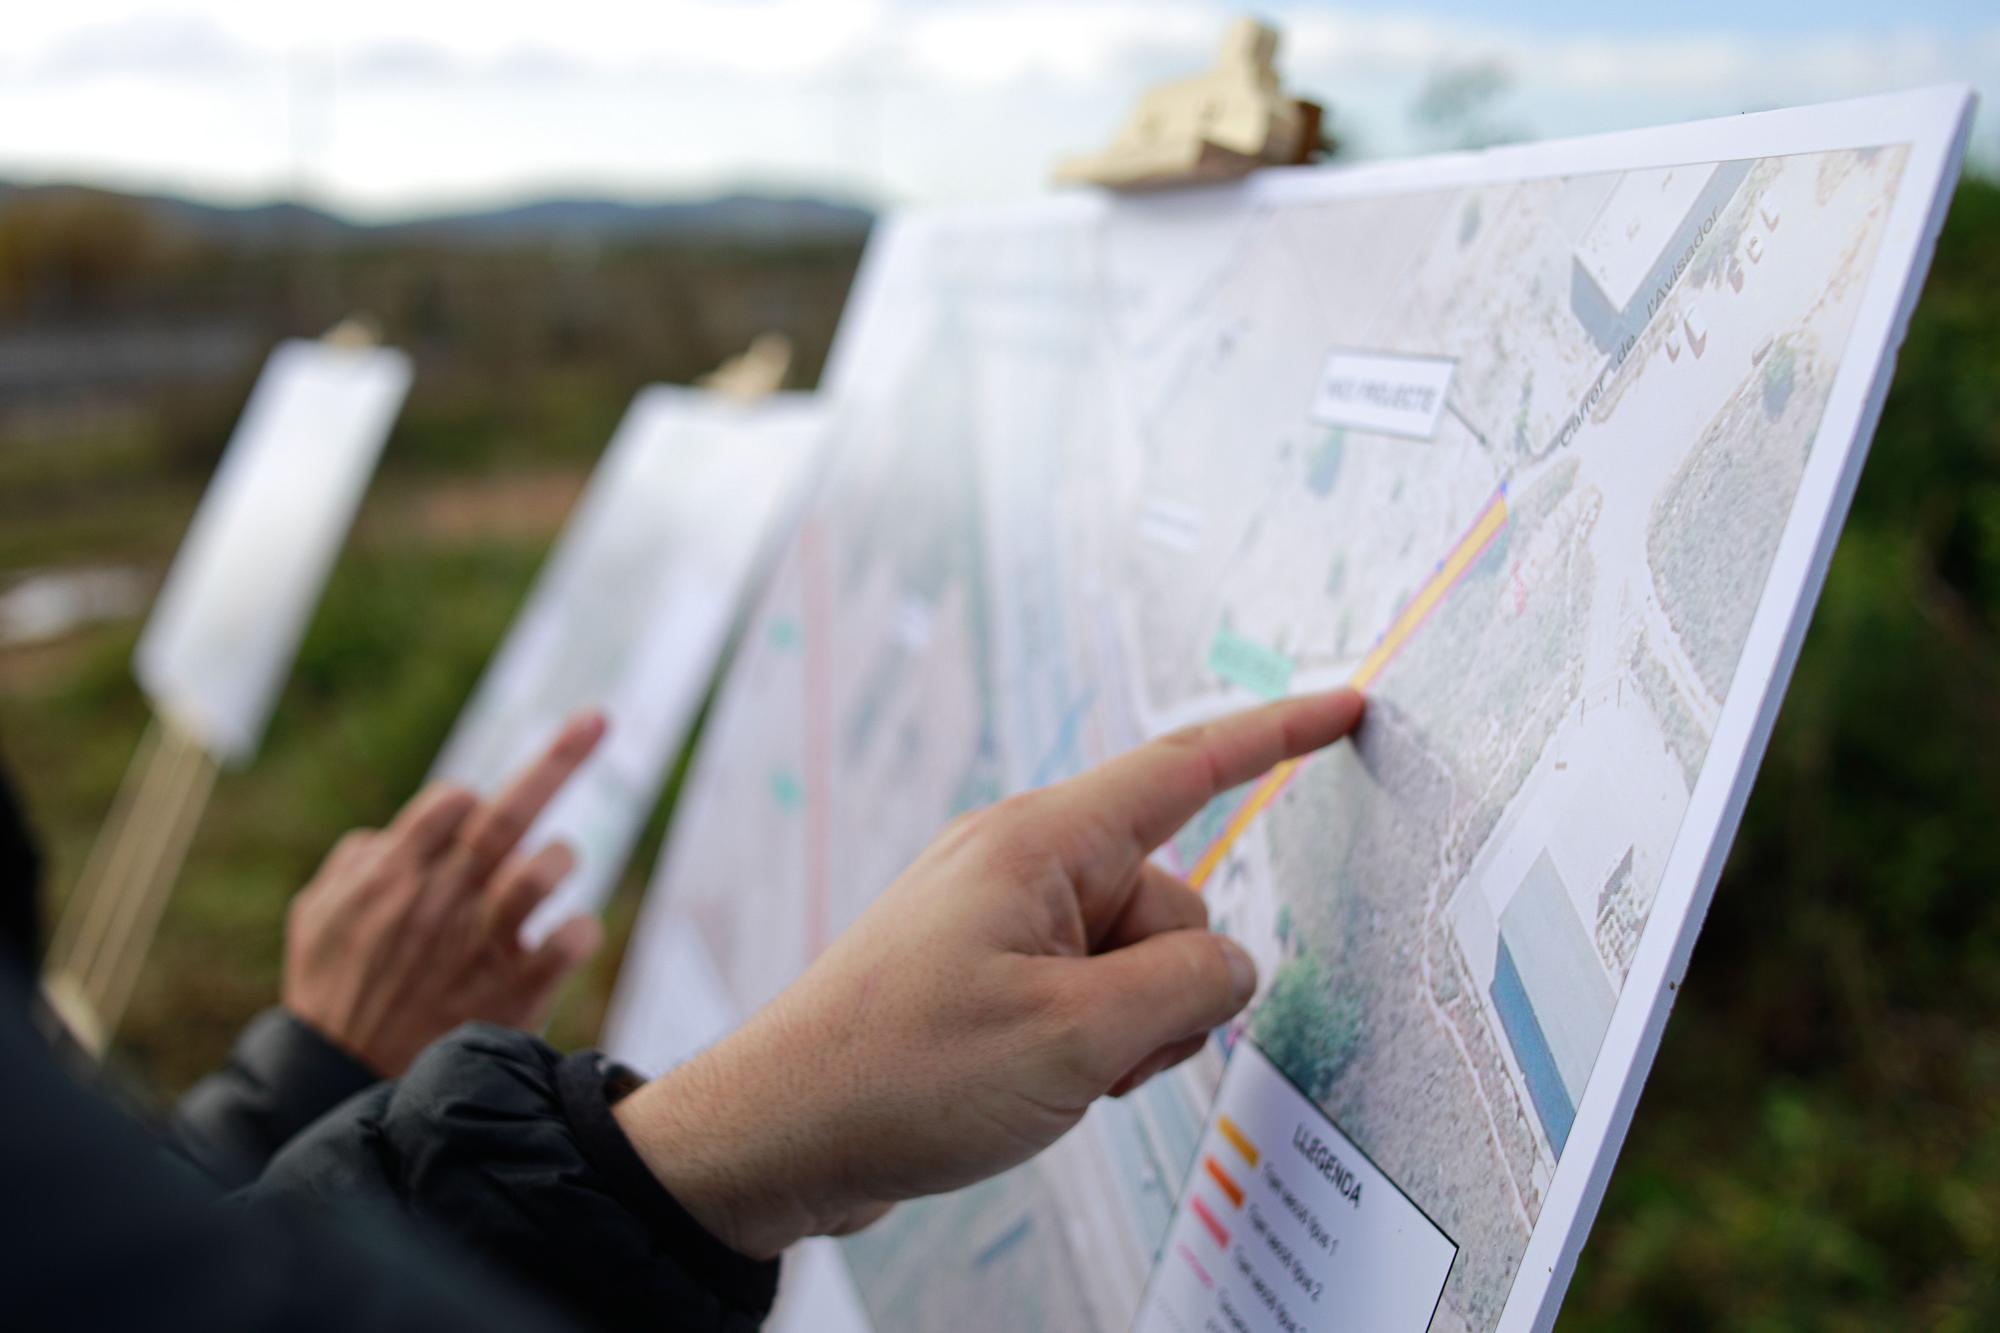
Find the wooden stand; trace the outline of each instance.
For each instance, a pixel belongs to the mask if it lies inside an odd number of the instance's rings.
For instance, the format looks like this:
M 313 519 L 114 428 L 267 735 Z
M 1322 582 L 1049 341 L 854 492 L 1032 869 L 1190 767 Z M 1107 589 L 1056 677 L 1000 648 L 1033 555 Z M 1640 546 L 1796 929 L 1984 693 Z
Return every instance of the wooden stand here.
M 158 712 L 134 754 L 113 805 L 63 913 L 45 963 L 42 986 L 49 1011 L 86 1055 L 101 1059 L 122 1020 L 217 775 L 218 763 L 202 744 Z M 359 349 L 379 345 L 380 331 L 370 317 L 354 314 L 328 330 L 321 340 L 332 347 Z
M 371 315 L 357 313 L 343 318 L 322 335 L 320 341 L 328 346 L 354 350 L 367 350 L 379 346 L 381 341 L 381 328 Z
M 213 757 L 168 721 L 156 717 L 141 739 L 107 819 L 62 916 L 45 965 L 43 987 L 50 1008 L 84 1052 L 100 1058 L 117 1030 L 218 772 Z
M 1212 68 L 1201 75 L 1170 83 L 1148 92 L 1107 150 L 1059 162 L 1053 176 L 1056 184 L 1086 184 L 1131 191 L 1231 180 L 1264 166 L 1303 164 L 1322 152 L 1320 105 L 1282 94 L 1273 64 L 1280 36 L 1274 29 L 1249 18 L 1234 23 Z
M 752 401 L 776 392 L 782 387 L 793 357 L 792 343 L 784 334 L 768 332 L 756 336 L 747 349 L 696 381 L 698 386 L 740 401 Z

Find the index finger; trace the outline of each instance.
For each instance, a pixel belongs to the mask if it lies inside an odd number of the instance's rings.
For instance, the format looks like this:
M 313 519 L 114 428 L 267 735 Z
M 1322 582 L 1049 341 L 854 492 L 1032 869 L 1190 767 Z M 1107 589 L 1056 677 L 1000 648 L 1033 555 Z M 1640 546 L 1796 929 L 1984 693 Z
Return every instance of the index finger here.
M 1155 849 L 1219 794 L 1259 776 L 1279 764 L 1314 752 L 1352 733 L 1365 709 L 1362 697 L 1352 689 L 1343 689 L 1282 700 L 1177 731 L 1141 746 L 1071 781 L 1073 796 L 1112 827 L 1128 830 L 1142 857 Z
M 387 844 L 421 865 L 441 854 L 450 844 L 477 805 L 477 798 L 470 790 L 453 783 L 434 783 L 427 786 L 406 804 L 383 835 Z
M 577 716 L 566 723 L 543 754 L 520 773 L 501 795 L 482 807 L 465 825 L 459 841 L 476 872 L 488 871 L 510 853 L 555 795 L 592 753 L 607 729 L 603 714 L 594 712 Z

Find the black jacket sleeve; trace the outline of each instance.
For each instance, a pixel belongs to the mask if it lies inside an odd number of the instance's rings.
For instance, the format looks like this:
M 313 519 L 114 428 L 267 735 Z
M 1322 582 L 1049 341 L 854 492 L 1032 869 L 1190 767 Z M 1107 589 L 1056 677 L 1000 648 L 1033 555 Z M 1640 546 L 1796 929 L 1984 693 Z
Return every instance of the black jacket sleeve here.
M 129 1119 L 62 1071 L 20 1005 L 0 1002 L 0 1180 L 0 1330 L 199 1329 L 207 1333 L 314 1333 L 366 1328 L 391 1333 L 549 1333 L 564 1326 L 521 1293 L 442 1245 L 416 1235 L 395 1217 L 359 1211 L 349 1202 L 307 1210 L 280 1198 L 251 1207 L 223 1206 L 211 1184 L 150 1142 Z M 12 984 L 11 968 L 0 966 L 0 983 Z
M 383 1200 L 426 1229 L 448 1234 L 509 1276 L 576 1316 L 603 1328 L 748 1333 L 760 1326 L 775 1293 L 778 1264 L 744 1259 L 709 1234 L 657 1183 L 613 1118 L 609 1107 L 637 1080 L 589 1052 L 563 1057 L 525 1033 L 471 1025 L 426 1050 L 403 1078 L 361 1094 L 316 1123 L 280 1152 L 246 1199 L 304 1207 L 358 1196 Z
M 254 1018 L 235 1042 L 228 1065 L 197 1083 L 181 1100 L 167 1127 L 171 1142 L 225 1188 L 239 1188 L 255 1179 L 278 1149 L 312 1121 L 380 1079 L 369 1066 L 282 1008 L 272 1008 Z

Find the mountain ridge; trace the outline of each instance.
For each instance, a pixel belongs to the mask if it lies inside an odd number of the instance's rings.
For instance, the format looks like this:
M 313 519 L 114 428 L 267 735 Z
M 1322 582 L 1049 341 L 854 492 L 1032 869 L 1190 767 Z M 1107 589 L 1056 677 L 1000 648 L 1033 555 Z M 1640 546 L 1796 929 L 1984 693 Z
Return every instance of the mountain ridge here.
M 27 184 L 0 180 L 0 213 L 33 200 L 96 198 L 138 208 L 156 222 L 194 237 L 235 245 L 345 244 L 416 240 L 479 244 L 596 244 L 650 240 L 767 244 L 859 239 L 873 223 L 875 212 L 860 205 L 813 195 L 733 191 L 706 197 L 644 201 L 576 193 L 556 193 L 512 203 L 444 211 L 382 221 L 357 220 L 323 207 L 287 200 L 235 205 L 204 202 L 180 196 L 70 183 Z

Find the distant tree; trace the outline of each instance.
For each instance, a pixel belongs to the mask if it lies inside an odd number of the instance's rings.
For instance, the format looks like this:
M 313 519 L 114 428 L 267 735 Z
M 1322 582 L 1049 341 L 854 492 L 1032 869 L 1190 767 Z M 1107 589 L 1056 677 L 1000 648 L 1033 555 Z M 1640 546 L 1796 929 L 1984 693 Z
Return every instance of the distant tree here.
M 1362 1028 L 1360 1006 L 1351 994 L 1337 994 L 1327 969 L 1309 947 L 1279 966 L 1270 992 L 1252 1021 L 1252 1032 L 1261 1049 L 1315 1100 L 1324 1097 L 1359 1045 Z
M 2000 1329 L 2000 1057 L 2000 894 L 2000 713 L 1994 688 L 2000 655 L 2000 231 L 2000 185 L 1974 174 L 1960 185 L 1900 354 L 1872 453 L 1706 925 L 1562 1319 L 1568 1332 L 1748 1326 Z M 1782 411 L 1806 360 L 1772 351 L 1760 386 L 1770 411 Z
M 1781 416 L 1790 399 L 1795 384 L 1797 356 L 1796 349 L 1789 341 L 1781 344 L 1767 357 L 1764 367 L 1763 400 L 1767 414 L 1774 420 Z
M 66 319 L 115 311 L 133 299 L 148 273 L 160 260 L 162 245 L 152 223 L 137 204 L 113 193 L 73 188 L 16 192 L 0 210 L 0 318 L 32 317 Z
M 1528 135 L 1526 127 L 1510 120 L 1496 108 L 1513 88 L 1513 75 L 1501 61 L 1489 58 L 1441 66 L 1429 75 L 1410 108 L 1408 119 L 1440 148 L 1470 150 L 1521 140 Z

